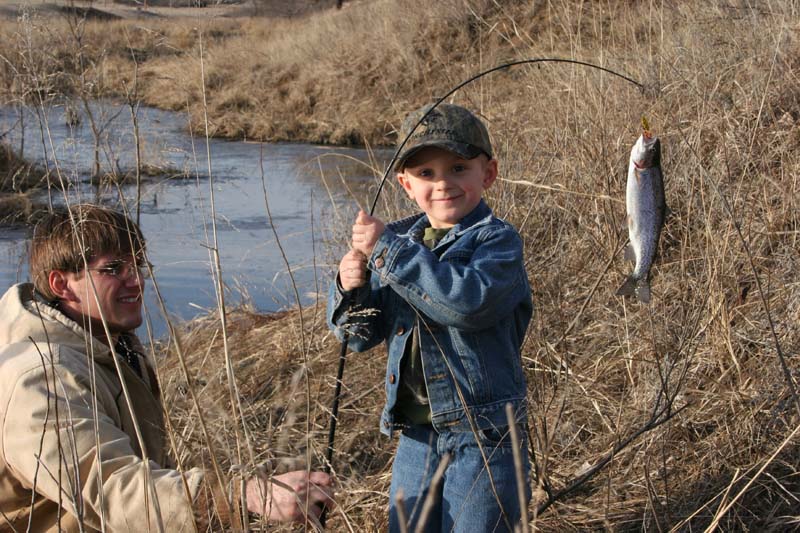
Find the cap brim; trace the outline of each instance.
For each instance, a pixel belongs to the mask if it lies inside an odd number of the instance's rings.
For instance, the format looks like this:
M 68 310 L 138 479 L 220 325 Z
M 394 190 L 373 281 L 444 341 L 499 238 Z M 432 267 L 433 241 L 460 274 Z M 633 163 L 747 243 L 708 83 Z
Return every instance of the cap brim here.
M 410 148 L 406 148 L 398 157 L 393 168 L 398 171 L 402 169 L 408 159 L 423 149 L 430 147 L 437 147 L 453 153 L 465 159 L 473 159 L 485 151 L 470 144 L 441 140 L 433 140 L 429 141 L 424 141 Z

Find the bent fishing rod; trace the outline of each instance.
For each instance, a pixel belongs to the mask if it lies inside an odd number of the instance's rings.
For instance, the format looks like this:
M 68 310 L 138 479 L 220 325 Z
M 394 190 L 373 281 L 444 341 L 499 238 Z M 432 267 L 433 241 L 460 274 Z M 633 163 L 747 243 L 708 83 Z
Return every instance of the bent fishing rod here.
M 625 75 L 602 66 L 577 60 L 560 58 L 529 58 L 504 63 L 478 73 L 453 87 L 443 96 L 437 99 L 427 111 L 416 123 L 397 147 L 392 158 L 388 164 L 375 194 L 368 215 L 373 216 L 382 190 L 400 154 L 407 143 L 417 129 L 439 105 L 463 87 L 481 78 L 497 71 L 504 70 L 517 65 L 543 63 L 551 63 L 570 64 L 599 70 L 620 78 L 636 86 L 641 90 L 644 88 L 643 84 Z M 345 329 L 341 344 L 335 389 L 331 407 L 331 412 L 324 470 L 327 474 L 331 472 L 335 436 L 344 370 L 349 340 L 349 334 Z M 320 523 L 325 526 L 327 508 L 324 508 L 320 518 Z M 369 284 L 369 273 L 366 282 Z

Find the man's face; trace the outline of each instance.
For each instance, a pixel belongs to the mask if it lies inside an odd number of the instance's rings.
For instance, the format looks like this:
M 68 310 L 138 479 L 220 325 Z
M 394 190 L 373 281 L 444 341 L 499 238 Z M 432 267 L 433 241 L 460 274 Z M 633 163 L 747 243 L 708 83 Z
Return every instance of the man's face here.
M 147 271 L 144 260 L 139 258 L 135 263 L 138 268 L 134 267 L 134 257 L 130 254 L 108 254 L 98 255 L 88 264 L 88 268 L 78 273 L 68 272 L 63 273 L 68 294 L 60 299 L 59 306 L 62 311 L 80 324 L 87 318 L 91 321 L 92 335 L 99 338 L 105 337 L 101 316 L 105 318 L 106 323 L 112 336 L 134 330 L 142 324 L 142 296 L 144 285 L 143 273 Z
M 402 172 L 396 176 L 407 193 L 427 215 L 432 228 L 448 228 L 453 226 L 469 213 L 479 204 L 484 190 L 488 189 L 497 177 L 497 161 L 481 155 L 472 159 L 464 159 L 454 153 L 435 147 L 429 147 L 421 150 L 409 158 Z

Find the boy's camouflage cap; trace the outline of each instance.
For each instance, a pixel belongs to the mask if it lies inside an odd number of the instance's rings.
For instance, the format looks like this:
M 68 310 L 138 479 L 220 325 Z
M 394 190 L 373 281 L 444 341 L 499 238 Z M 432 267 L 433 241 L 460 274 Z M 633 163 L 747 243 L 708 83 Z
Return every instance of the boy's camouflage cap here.
M 425 119 L 415 131 L 404 147 L 395 164 L 395 169 L 399 171 L 403 168 L 407 159 L 422 148 L 433 146 L 447 150 L 467 159 L 471 159 L 483 153 L 492 159 L 492 149 L 487 130 L 483 124 L 472 112 L 458 105 L 443 103 L 437 106 Z M 428 104 L 408 114 L 403 123 L 398 138 L 398 143 L 402 142 L 409 132 L 434 104 Z

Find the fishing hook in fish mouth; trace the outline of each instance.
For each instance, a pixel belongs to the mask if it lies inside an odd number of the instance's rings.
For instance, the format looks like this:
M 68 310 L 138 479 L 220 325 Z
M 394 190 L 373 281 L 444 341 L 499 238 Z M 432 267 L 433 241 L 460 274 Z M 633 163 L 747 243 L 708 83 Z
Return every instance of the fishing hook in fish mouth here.
M 463 87 L 489 74 L 519 65 L 542 63 L 551 63 L 570 64 L 599 70 L 620 78 L 643 90 L 643 84 L 626 75 L 598 65 L 578 60 L 559 58 L 529 58 L 504 63 L 478 73 L 455 86 L 435 101 L 427 111 L 410 130 L 406 136 L 398 146 L 392 158 L 388 164 L 377 189 L 368 214 L 373 215 L 383 188 L 388 177 L 392 171 L 399 155 L 406 144 L 416 130 L 441 103 Z M 343 375 L 349 338 L 347 331 L 345 331 L 341 345 L 337 377 L 331 411 L 326 458 L 325 471 L 330 473 L 332 463 L 333 449 Z M 321 525 L 325 526 L 327 507 L 320 517 Z

